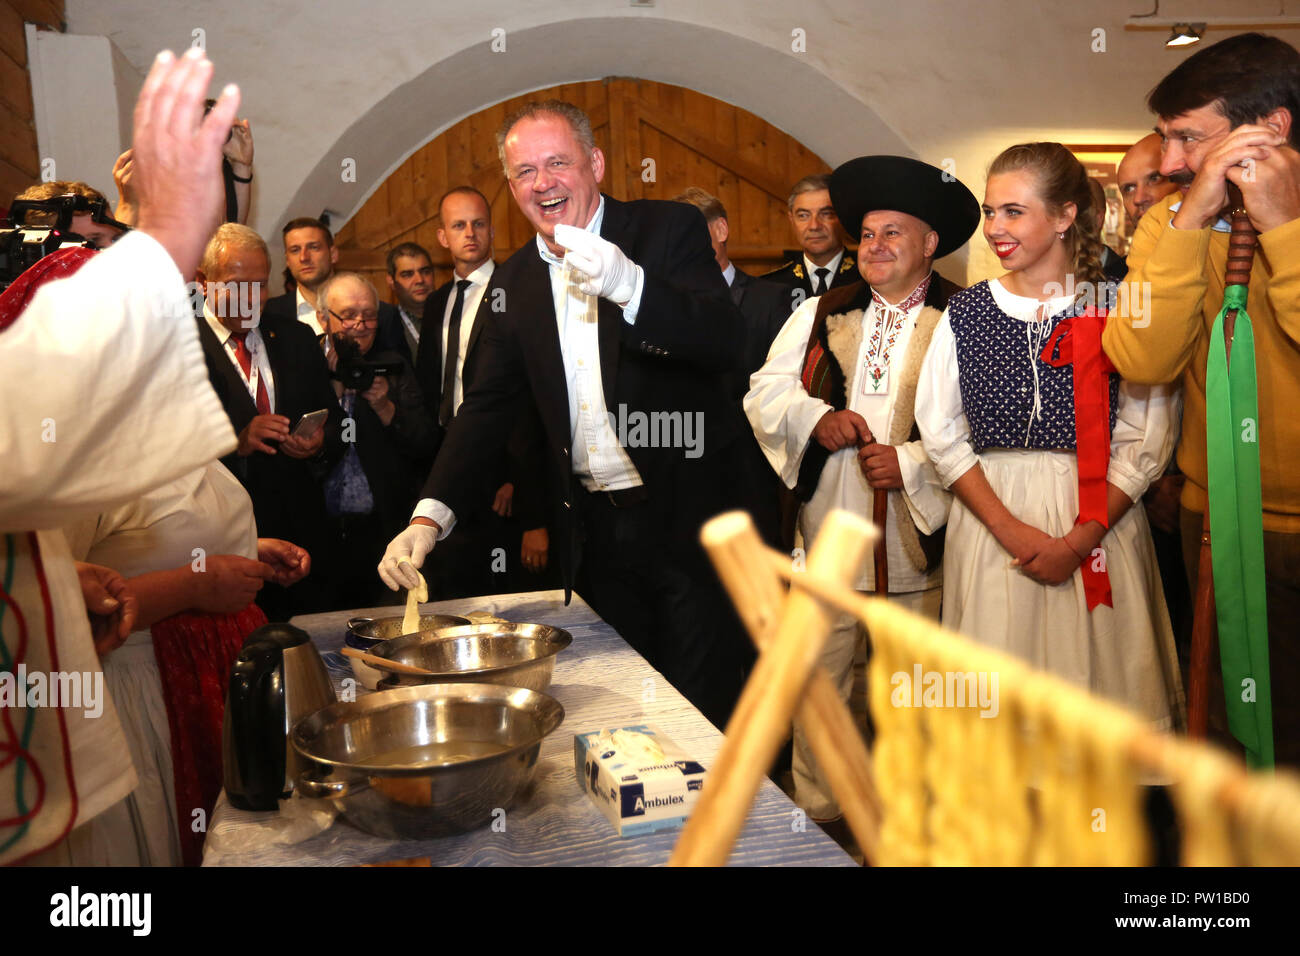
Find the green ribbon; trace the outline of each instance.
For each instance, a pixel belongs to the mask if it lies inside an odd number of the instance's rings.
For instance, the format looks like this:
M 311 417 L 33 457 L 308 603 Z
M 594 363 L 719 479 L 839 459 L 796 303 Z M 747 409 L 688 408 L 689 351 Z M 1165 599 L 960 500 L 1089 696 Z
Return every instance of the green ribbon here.
M 1246 311 L 1247 286 L 1230 284 L 1211 332 L 1206 381 L 1207 449 L 1211 544 L 1220 653 L 1229 730 L 1244 745 L 1249 766 L 1273 767 L 1274 759 L 1263 535 L 1257 386 L 1252 325 Z M 1231 357 L 1227 355 L 1223 327 L 1228 310 L 1237 309 Z

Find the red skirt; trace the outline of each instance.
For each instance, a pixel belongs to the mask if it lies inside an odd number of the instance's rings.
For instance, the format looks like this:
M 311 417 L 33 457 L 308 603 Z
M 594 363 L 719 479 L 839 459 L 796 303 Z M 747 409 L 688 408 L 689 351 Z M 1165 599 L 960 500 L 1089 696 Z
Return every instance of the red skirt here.
M 184 865 L 199 866 L 207 826 L 223 782 L 222 749 L 224 704 L 231 670 L 246 637 L 268 620 L 256 603 L 235 614 L 182 613 L 155 623 L 151 630 L 170 731 L 177 821 Z

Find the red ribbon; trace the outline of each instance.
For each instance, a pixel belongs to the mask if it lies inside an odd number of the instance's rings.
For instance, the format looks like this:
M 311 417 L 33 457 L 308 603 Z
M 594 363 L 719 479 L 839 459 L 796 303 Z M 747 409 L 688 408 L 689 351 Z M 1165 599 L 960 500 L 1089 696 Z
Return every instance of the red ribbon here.
M 1101 347 L 1101 337 L 1107 311 L 1090 306 L 1083 314 L 1061 321 L 1052 332 L 1040 357 L 1047 364 L 1056 368 L 1072 363 L 1078 472 L 1079 522 L 1095 520 L 1108 527 L 1108 501 L 1107 478 L 1110 453 L 1109 375 L 1117 371 Z M 1083 559 L 1081 570 L 1089 612 L 1100 604 L 1113 607 L 1111 589 L 1103 554 L 1094 553 Z

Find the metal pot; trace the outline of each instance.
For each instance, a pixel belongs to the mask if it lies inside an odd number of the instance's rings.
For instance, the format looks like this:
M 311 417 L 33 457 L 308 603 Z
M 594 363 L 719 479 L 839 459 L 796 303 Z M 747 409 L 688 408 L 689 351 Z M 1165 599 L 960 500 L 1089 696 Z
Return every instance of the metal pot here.
M 346 627 L 345 645 L 368 652 L 379 643 L 402 635 L 403 615 L 395 615 L 377 618 L 357 617 L 348 620 Z M 445 627 L 468 625 L 471 621 L 462 617 L 446 614 L 421 614 L 418 634 L 423 634 Z M 354 658 L 349 658 L 354 674 L 363 687 L 373 690 L 384 675 Z
M 425 839 L 469 830 L 493 821 L 494 813 L 509 807 L 532 777 L 542 740 L 562 723 L 564 708 L 550 696 L 527 690 L 487 684 L 460 683 L 401 688 L 328 706 L 296 724 L 291 741 L 308 766 L 296 782 L 302 796 L 334 799 L 342 813 L 357 827 L 375 835 L 391 838 Z
M 376 645 L 369 650 L 373 656 L 419 667 L 434 673 L 430 676 L 385 672 L 377 687 L 381 690 L 402 686 L 465 681 L 507 685 L 543 692 L 550 686 L 556 655 L 572 643 L 572 635 L 565 630 L 547 625 L 518 623 L 493 623 L 444 628 L 433 632 L 403 636 Z M 383 665 L 375 664 L 375 671 L 384 671 Z

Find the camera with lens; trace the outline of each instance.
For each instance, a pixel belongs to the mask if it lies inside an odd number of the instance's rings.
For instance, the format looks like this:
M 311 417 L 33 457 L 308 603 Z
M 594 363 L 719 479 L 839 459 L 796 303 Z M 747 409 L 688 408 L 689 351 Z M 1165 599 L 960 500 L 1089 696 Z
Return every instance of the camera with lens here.
M 397 369 L 393 364 L 367 362 L 356 343 L 343 334 L 333 334 L 332 339 L 334 348 L 337 354 L 337 363 L 331 377 L 341 382 L 346 389 L 363 392 L 370 388 L 376 376 L 388 376 L 396 373 Z
M 88 213 L 94 222 L 110 226 L 125 232 L 130 230 L 129 226 L 114 219 L 106 211 L 104 199 L 88 199 L 81 195 L 68 194 L 44 200 L 14 200 L 9 211 L 9 227 L 0 229 L 0 291 L 6 288 L 25 271 L 41 259 L 59 249 L 76 247 L 97 248 L 94 243 L 71 229 L 74 215 Z

